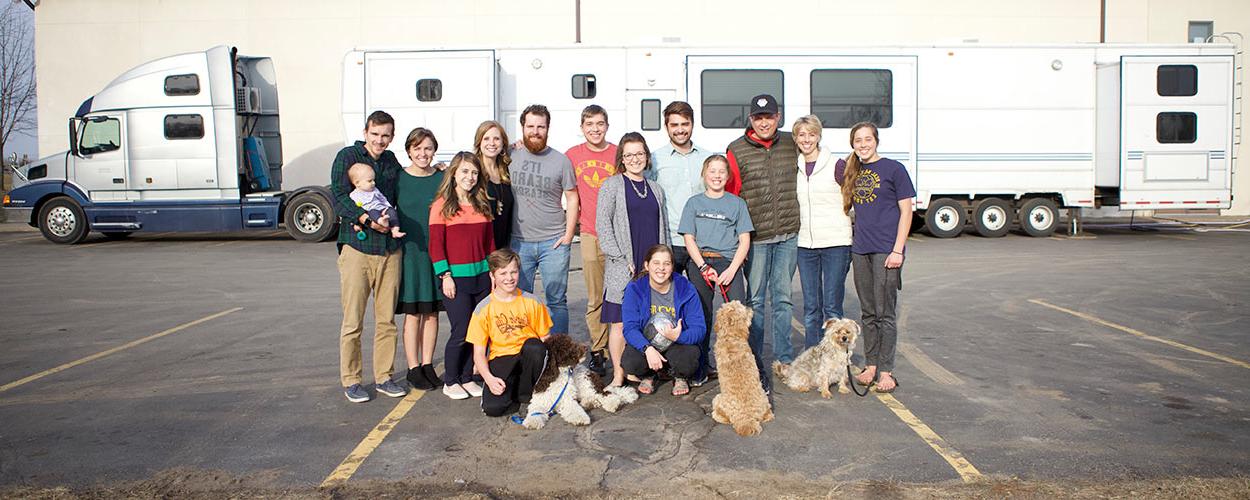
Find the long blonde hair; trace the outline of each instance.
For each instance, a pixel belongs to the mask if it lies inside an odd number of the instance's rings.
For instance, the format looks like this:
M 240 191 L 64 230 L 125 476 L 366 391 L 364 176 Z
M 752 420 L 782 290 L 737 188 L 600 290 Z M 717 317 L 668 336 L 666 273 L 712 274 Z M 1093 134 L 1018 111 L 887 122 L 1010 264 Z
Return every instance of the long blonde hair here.
M 459 169 L 467 163 L 476 168 L 479 174 L 478 179 L 474 186 L 470 189 L 467 202 L 479 213 L 489 220 L 493 220 L 494 216 L 487 198 L 487 194 L 484 185 L 486 178 L 481 163 L 473 153 L 462 151 L 455 155 L 445 173 L 439 188 L 438 198 L 442 198 L 444 202 L 441 212 L 442 217 L 449 219 L 459 213 L 461 201 L 456 188 L 455 176 Z
M 843 197 L 844 212 L 849 215 L 853 204 L 853 197 L 856 177 L 860 174 L 862 165 L 860 160 L 854 150 L 854 138 L 856 133 L 859 129 L 867 127 L 871 129 L 874 140 L 879 146 L 879 138 L 878 129 L 876 125 L 870 122 L 860 122 L 853 125 L 850 131 L 850 143 L 852 150 L 847 159 L 841 189 Z
M 503 126 L 497 122 L 492 120 L 488 120 L 481 123 L 476 131 L 474 140 L 473 153 L 478 159 L 479 171 L 484 163 L 484 157 L 481 148 L 481 142 L 485 134 L 492 129 L 498 129 L 502 140 L 501 150 L 495 160 L 495 166 L 499 173 L 502 184 L 510 184 L 510 178 L 509 167 L 511 160 L 509 149 L 509 140 L 506 132 Z M 485 176 L 485 171 L 479 174 Z

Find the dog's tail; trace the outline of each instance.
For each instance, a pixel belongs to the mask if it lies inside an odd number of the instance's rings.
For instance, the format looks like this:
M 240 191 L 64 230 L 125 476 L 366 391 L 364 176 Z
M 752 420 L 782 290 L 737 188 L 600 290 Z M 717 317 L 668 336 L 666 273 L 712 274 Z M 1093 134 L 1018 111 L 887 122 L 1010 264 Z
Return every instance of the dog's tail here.
M 790 365 L 781 363 L 775 360 L 772 366 L 774 376 L 776 376 L 780 381 L 785 382 L 788 377 Z

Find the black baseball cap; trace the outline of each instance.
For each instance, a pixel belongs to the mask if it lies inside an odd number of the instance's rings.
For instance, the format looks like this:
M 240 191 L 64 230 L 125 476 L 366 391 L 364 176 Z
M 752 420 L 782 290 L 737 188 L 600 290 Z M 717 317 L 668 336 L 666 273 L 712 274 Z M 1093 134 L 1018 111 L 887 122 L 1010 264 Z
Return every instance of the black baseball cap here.
M 775 114 L 780 113 L 776 99 L 772 96 L 768 94 L 761 94 L 751 98 L 751 105 L 750 116 L 754 116 L 760 114 Z

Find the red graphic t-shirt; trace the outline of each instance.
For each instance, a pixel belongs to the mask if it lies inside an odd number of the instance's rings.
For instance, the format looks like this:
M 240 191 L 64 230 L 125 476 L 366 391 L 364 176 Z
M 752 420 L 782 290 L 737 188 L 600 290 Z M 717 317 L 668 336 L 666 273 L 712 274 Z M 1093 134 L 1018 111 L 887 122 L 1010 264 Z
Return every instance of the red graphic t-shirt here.
M 610 143 L 604 151 L 596 152 L 592 151 L 585 142 L 569 149 L 566 153 L 573 167 L 576 180 L 580 208 L 579 223 L 582 233 L 598 236 L 595 225 L 598 191 L 603 182 L 609 177 L 615 174 L 617 170 L 614 164 L 617 152 L 617 146 Z

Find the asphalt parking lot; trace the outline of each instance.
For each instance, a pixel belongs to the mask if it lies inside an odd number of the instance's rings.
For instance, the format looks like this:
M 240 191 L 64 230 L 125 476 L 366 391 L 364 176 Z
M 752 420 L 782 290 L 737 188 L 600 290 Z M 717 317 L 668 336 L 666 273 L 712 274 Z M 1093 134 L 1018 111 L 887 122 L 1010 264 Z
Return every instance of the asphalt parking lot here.
M 333 244 L 300 244 L 276 233 L 234 235 L 154 234 L 115 242 L 96 235 L 80 246 L 57 246 L 13 223 L 0 228 L 0 485 L 86 485 L 148 478 L 168 470 L 217 471 L 285 489 L 397 480 L 436 485 L 482 485 L 524 494 L 572 492 L 647 492 L 678 484 L 697 496 L 825 491 L 845 482 L 874 481 L 951 484 L 1001 479 L 1099 481 L 1170 478 L 1244 478 L 1250 471 L 1250 259 L 1250 230 L 1228 226 L 1136 228 L 1091 224 L 1085 237 L 933 239 L 920 232 L 911 240 L 900 300 L 899 390 L 891 396 L 836 395 L 831 401 L 781 388 L 774 393 L 775 420 L 756 438 L 741 438 L 709 417 L 715 382 L 675 399 L 666 386 L 614 415 L 593 410 L 590 427 L 573 427 L 557 419 L 540 432 L 482 416 L 475 400 L 452 402 L 437 392 L 351 405 L 343 398 L 337 375 L 338 282 Z M 584 339 L 585 290 L 578 270 L 569 279 L 573 334 Z M 846 313 L 859 317 L 858 300 L 848 291 Z M 801 298 L 796 278 L 793 295 L 798 316 Z M 402 377 L 404 360 L 398 355 L 396 378 Z M 440 343 L 449 327 L 442 318 Z

